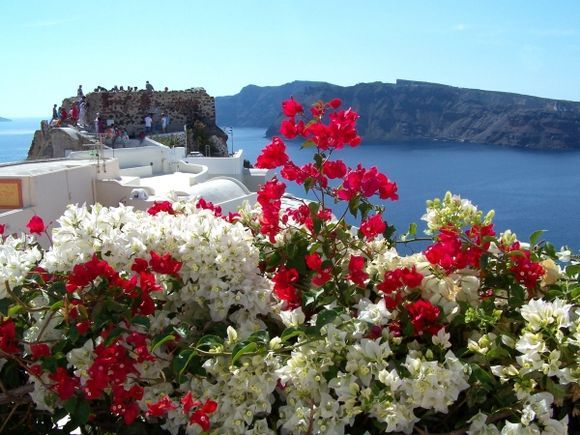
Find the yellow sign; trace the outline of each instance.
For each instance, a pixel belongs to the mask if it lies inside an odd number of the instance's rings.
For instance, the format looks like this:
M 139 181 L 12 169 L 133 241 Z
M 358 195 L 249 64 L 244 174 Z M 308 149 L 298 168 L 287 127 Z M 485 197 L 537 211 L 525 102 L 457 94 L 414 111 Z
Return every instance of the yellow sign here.
M 0 209 L 9 209 L 22 208 L 22 188 L 20 179 L 0 179 Z

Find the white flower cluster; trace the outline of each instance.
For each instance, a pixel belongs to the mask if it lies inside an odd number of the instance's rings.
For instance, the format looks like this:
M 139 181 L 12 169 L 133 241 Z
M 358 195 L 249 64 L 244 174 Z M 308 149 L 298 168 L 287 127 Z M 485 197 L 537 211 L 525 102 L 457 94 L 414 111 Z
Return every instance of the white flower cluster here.
M 173 206 L 180 211 L 174 216 L 163 212 L 153 216 L 142 212 L 135 211 L 130 207 L 107 208 L 96 205 L 90 208 L 70 206 L 58 222 L 60 226 L 55 229 L 53 235 L 53 248 L 47 252 L 42 265 L 50 271 L 69 271 L 76 264 L 88 261 L 95 252 L 100 252 L 104 259 L 116 270 L 129 270 L 135 258 L 149 259 L 151 250 L 161 255 L 170 252 L 174 259 L 183 263 L 180 274 L 185 284 L 182 288 L 168 296 L 172 309 L 179 311 L 193 304 L 204 308 L 214 321 L 224 320 L 232 306 L 240 306 L 249 313 L 239 319 L 252 319 L 258 314 L 267 312 L 270 289 L 270 282 L 258 274 L 258 251 L 252 244 L 252 235 L 240 224 L 232 224 L 217 218 L 209 210 L 198 210 L 192 204 L 177 204 Z M 152 297 L 165 297 L 154 293 Z
M 26 277 L 31 270 L 42 258 L 42 254 L 32 237 L 22 234 L 17 237 L 10 235 L 4 239 L 0 236 L 0 300 L 8 296 L 6 284 L 12 288 L 23 284 Z
M 442 201 L 438 198 L 433 200 L 427 201 L 427 213 L 420 218 L 427 222 L 428 232 L 433 233 L 446 226 L 452 226 L 457 228 L 461 228 L 466 225 L 482 224 L 485 225 L 489 224 L 493 218 L 494 214 L 493 210 L 488 213 L 482 220 L 482 212 L 468 200 L 447 192 Z

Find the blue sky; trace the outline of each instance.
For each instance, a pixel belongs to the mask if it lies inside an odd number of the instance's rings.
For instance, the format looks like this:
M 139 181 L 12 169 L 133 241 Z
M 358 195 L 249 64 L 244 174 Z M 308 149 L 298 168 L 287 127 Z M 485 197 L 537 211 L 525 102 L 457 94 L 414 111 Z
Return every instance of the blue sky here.
M 97 86 L 129 85 L 143 87 L 147 79 L 157 88 L 182 89 L 201 86 L 214 96 L 232 95 L 248 84 L 277 85 L 296 80 L 319 80 L 344 85 L 375 81 L 392 82 L 398 78 L 430 81 L 464 87 L 504 91 L 580 101 L 580 1 L 486 1 L 290 0 L 133 1 L 123 0 L 90 2 L 18 1 L 0 1 L 0 117 L 50 116 L 52 104 L 75 94 L 79 83 L 88 91 Z

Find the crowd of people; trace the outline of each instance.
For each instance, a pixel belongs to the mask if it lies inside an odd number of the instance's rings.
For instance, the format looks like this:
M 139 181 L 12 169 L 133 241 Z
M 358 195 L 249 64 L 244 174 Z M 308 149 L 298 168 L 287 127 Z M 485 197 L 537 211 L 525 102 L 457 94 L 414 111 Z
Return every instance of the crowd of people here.
M 95 118 L 91 124 L 87 121 L 88 104 L 81 85 L 78 86 L 76 99 L 68 110 L 64 106 L 58 107 L 54 104 L 52 110 L 52 119 L 50 125 L 56 127 L 72 126 L 83 129 L 91 130 L 105 140 L 107 144 L 114 146 L 117 144 L 125 144 L 130 139 L 127 130 L 123 127 L 116 124 L 113 115 L 104 116 L 97 112 Z M 153 113 L 149 113 L 143 118 L 144 130 L 139 137 L 142 139 L 147 135 L 153 133 L 154 129 Z M 171 120 L 169 116 L 165 113 L 161 113 L 161 117 L 158 124 L 160 131 L 165 133 Z M 99 85 L 94 92 L 125 92 L 123 86 L 119 87 L 115 86 L 109 91 Z M 145 87 L 146 91 L 154 91 L 153 87 L 147 80 Z M 132 92 L 137 91 L 137 87 L 127 87 L 127 92 Z M 166 86 L 165 91 L 169 91 Z

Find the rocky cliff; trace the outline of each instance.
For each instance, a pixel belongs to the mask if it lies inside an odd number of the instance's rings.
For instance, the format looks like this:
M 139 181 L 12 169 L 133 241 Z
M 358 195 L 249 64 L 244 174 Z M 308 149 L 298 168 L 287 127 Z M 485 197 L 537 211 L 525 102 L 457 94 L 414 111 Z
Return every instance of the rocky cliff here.
M 307 105 L 319 99 L 326 100 L 336 97 L 343 99 L 343 107 L 352 107 L 360 114 L 359 133 L 368 141 L 407 141 L 440 140 L 512 146 L 540 149 L 580 149 L 580 103 L 527 96 L 516 94 L 460 88 L 432 83 L 398 80 L 395 84 L 377 83 L 363 83 L 348 87 L 317 83 L 299 82 L 303 88 L 292 94 L 297 99 Z M 219 112 L 226 103 L 236 106 L 245 105 L 247 111 L 260 111 L 264 116 L 259 119 L 252 119 L 256 126 L 268 127 L 268 135 L 278 134 L 278 127 L 281 117 L 280 102 L 291 94 L 281 97 L 270 88 L 253 87 L 254 103 L 243 92 L 233 97 L 217 97 L 216 104 Z M 230 124 L 243 126 L 246 119 L 243 111 L 230 113 Z M 273 111 L 277 113 L 274 117 L 265 120 Z
M 164 112 L 171 119 L 166 132 L 183 132 L 186 125 L 192 129 L 190 150 L 204 150 L 206 144 L 210 144 L 212 155 L 219 156 L 227 155 L 226 134 L 217 127 L 215 120 L 215 100 L 202 88 L 193 88 L 185 91 L 92 92 L 86 95 L 87 110 L 85 132 L 90 133 L 95 131 L 94 121 L 98 112 L 101 119 L 112 118 L 116 127 L 126 130 L 130 137 L 136 137 L 144 132 L 144 119 L 147 114 L 151 114 L 153 119 L 153 130 L 159 132 L 161 128 L 161 117 Z M 52 128 L 45 122 L 35 134 L 28 156 L 29 159 L 52 157 L 64 157 L 64 150 L 79 150 L 89 140 L 84 133 L 75 128 Z M 68 111 L 77 99 L 77 97 L 63 99 L 62 106 Z

